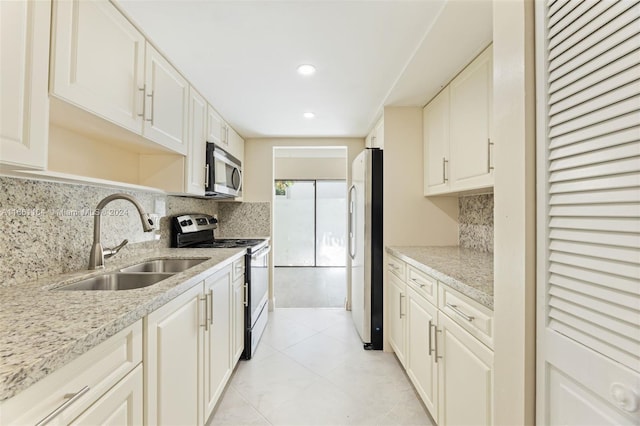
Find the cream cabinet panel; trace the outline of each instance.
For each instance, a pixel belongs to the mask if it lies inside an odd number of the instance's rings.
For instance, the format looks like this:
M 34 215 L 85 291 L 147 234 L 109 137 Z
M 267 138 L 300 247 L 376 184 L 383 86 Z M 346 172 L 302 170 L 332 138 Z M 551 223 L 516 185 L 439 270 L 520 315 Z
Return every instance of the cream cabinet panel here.
M 80 416 L 70 423 L 73 425 L 93 425 L 116 426 L 125 426 L 142 425 L 143 421 L 143 366 L 140 364 L 131 372 L 104 395 Z
M 406 284 L 400 280 L 392 273 L 388 273 L 388 281 L 387 304 L 389 335 L 388 340 L 396 355 L 403 366 L 405 365 L 405 325 L 406 321 L 405 317 L 406 311 Z
M 204 385 L 205 419 L 209 417 L 229 378 L 232 370 L 231 353 L 231 341 L 232 337 L 231 322 L 231 274 L 233 269 L 229 266 L 205 280 L 205 295 L 208 300 L 208 311 L 206 315 L 209 325 L 206 329 L 204 345 Z
M 207 130 L 207 111 L 208 105 L 205 99 L 192 87 L 190 90 L 189 109 L 189 142 L 188 155 L 186 159 L 186 192 L 191 194 L 200 196 L 204 195 L 205 187 L 206 140 Z
M 141 363 L 143 338 L 142 321 L 140 320 L 116 334 L 97 346 L 8 400 L 0 402 L 0 409 L 3 424 L 16 425 L 34 425 L 46 419 L 50 425 L 66 425 L 95 404 L 100 404 L 101 398 L 117 383 Z M 65 409 L 58 411 L 65 404 Z
M 381 118 L 370 132 L 365 139 L 365 148 L 377 148 L 384 149 L 384 118 Z
M 450 124 L 451 176 L 451 189 L 473 189 L 493 185 L 493 174 L 491 133 L 492 109 L 492 51 L 489 47 L 452 81 L 450 85 Z
M 438 366 L 435 353 L 435 339 L 437 331 L 437 308 L 426 300 L 411 287 L 407 287 L 407 341 L 406 370 L 416 389 L 435 421 L 438 422 Z
M 49 41 L 51 1 L 1 1 L 0 6 L 0 112 L 0 164 L 11 167 L 15 166 L 39 169 L 44 169 L 46 165 L 49 115 L 48 86 Z
M 232 128 L 227 126 L 229 135 L 228 134 L 229 141 L 228 148 L 228 152 L 242 163 L 244 160 L 244 139 Z
M 232 317 L 233 317 L 231 329 L 233 334 L 232 343 L 232 369 L 239 359 L 244 349 L 244 313 L 246 297 L 246 290 L 244 270 L 244 260 L 240 259 L 239 261 L 234 262 L 234 277 L 232 303 Z M 236 274 L 236 268 L 239 268 L 242 272 Z
M 447 86 L 423 109 L 423 131 L 424 153 L 424 191 L 425 195 L 431 195 L 444 192 L 449 191 L 449 178 L 448 180 L 450 152 L 449 151 L 449 110 L 450 106 L 449 91 L 449 86 Z
M 55 1 L 54 6 L 54 24 L 52 33 L 51 90 L 53 95 L 80 107 L 139 134 L 142 130 L 142 117 L 144 97 L 144 80 L 145 38 L 111 3 L 104 1 Z
M 476 425 L 481 426 L 493 424 L 493 352 L 473 337 L 444 314 L 439 313 L 439 323 L 441 332 L 437 333 L 437 345 L 436 356 L 443 357 L 438 360 L 439 382 L 439 398 L 438 424 L 443 425 Z
M 145 319 L 145 356 L 144 360 L 145 372 L 145 423 L 151 425 L 176 425 L 181 424 L 202 425 L 204 421 L 202 406 L 201 377 L 203 372 L 201 350 L 203 335 L 201 331 L 205 320 L 200 307 L 202 303 L 202 285 L 197 285 L 150 314 Z
M 147 42 L 146 47 L 145 70 L 146 103 L 143 135 L 148 138 L 178 153 L 187 154 L 188 117 L 189 103 L 189 84 L 167 60 Z
M 207 142 L 210 142 L 220 146 L 227 151 L 229 142 L 229 129 L 228 127 L 220 115 L 215 111 L 210 104 L 208 107 L 208 117 L 207 119 L 208 123 Z

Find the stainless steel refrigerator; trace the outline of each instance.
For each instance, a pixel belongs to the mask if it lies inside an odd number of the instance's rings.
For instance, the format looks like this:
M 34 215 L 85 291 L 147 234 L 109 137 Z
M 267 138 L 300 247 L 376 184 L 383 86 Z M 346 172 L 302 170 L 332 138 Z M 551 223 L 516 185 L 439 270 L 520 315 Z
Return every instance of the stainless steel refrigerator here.
M 349 191 L 349 252 L 351 259 L 351 310 L 354 323 L 366 349 L 382 349 L 383 335 L 383 195 L 383 151 L 377 148 L 363 150 L 352 163 L 352 184 Z

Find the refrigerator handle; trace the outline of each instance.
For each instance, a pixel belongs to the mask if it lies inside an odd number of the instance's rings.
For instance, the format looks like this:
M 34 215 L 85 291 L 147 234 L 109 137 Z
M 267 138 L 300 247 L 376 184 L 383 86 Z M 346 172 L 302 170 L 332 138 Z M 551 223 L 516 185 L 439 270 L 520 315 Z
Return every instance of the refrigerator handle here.
M 355 216 L 355 210 L 356 206 L 355 203 L 356 187 L 353 185 L 350 186 L 348 199 L 349 207 L 348 230 L 349 238 L 348 242 L 349 246 L 349 254 L 352 259 L 355 259 L 356 254 L 355 233 L 355 228 L 354 224 Z

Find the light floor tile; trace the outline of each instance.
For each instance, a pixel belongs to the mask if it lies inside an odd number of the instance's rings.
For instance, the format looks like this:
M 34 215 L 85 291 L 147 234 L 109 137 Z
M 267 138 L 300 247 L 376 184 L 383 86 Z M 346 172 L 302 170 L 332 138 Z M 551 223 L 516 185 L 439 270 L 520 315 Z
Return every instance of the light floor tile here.
M 350 313 L 340 309 L 276 309 L 269 317 L 269 323 L 253 359 L 240 362 L 211 420 L 210 425 L 284 425 L 307 426 L 319 425 L 404 426 L 432 426 L 432 422 L 394 354 L 364 350 L 351 320 Z
M 343 267 L 275 267 L 274 272 L 274 287 L 276 299 L 276 307 L 281 308 L 308 308 L 329 307 L 340 308 L 344 306 L 347 286 L 347 269 Z

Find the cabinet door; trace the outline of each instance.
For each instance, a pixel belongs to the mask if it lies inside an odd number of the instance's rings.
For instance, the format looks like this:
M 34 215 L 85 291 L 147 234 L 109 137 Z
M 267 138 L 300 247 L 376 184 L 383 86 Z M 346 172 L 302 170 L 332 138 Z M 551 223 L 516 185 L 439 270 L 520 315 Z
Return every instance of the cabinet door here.
M 233 335 L 232 344 L 232 369 L 239 359 L 244 349 L 244 319 L 245 297 L 245 278 L 243 274 L 233 282 L 233 314 L 232 329 Z
M 208 105 L 204 98 L 192 88 L 190 89 L 189 114 L 189 144 L 188 155 L 186 161 L 186 181 L 187 183 L 186 192 L 196 195 L 204 196 L 205 186 L 206 139 L 207 129 L 207 109 Z
M 411 288 L 407 286 L 407 342 L 406 369 L 407 373 L 434 420 L 438 422 L 438 380 L 437 361 L 435 357 L 435 338 L 437 323 L 437 308 Z
M 228 132 L 228 128 L 226 124 L 220 115 L 209 105 L 208 108 L 208 123 L 207 142 L 210 142 L 220 146 L 227 151 L 229 145 Z
M 450 107 L 449 90 L 448 86 L 438 94 L 423 110 L 423 132 L 424 154 L 424 194 L 427 195 L 448 191 L 449 187 L 448 175 L 449 171 L 449 160 L 450 156 L 449 149 L 449 111 Z
M 108 1 L 56 1 L 54 5 L 54 12 L 51 65 L 51 90 L 53 95 L 69 102 L 139 134 L 142 132 L 142 111 L 144 99 L 144 62 L 145 40 L 141 33 Z
M 490 130 L 492 102 L 492 57 L 490 47 L 477 58 L 457 77 L 450 83 L 450 139 L 451 161 L 451 190 L 458 190 L 479 188 L 493 185 L 493 166 L 491 162 L 491 153 Z
M 377 148 L 383 149 L 384 147 L 384 120 L 382 119 L 376 124 L 375 129 L 375 138 L 372 142 L 372 147 Z
M 146 105 L 143 135 L 177 153 L 187 154 L 188 115 L 189 97 L 189 84 L 167 60 L 147 42 L 145 63 Z
M 181 424 L 202 425 L 204 421 L 203 412 L 203 397 L 200 384 L 203 370 L 201 352 L 203 335 L 201 326 L 204 322 L 200 307 L 202 292 L 202 285 L 198 285 L 146 316 L 145 355 L 143 363 L 145 370 L 145 423 L 151 425 L 176 425 Z
M 438 359 L 439 387 L 439 424 L 444 426 L 449 425 L 476 425 L 481 426 L 493 424 L 493 352 L 443 314 L 439 313 L 440 332 L 437 333 L 438 345 L 436 356 L 443 357 Z
M 0 7 L 0 82 L 0 163 L 7 165 L 40 169 L 45 169 L 47 160 L 48 123 L 49 119 L 48 84 L 49 39 L 51 1 L 25 2 L 1 1 Z
M 143 369 L 142 364 L 140 364 L 76 419 L 69 424 L 74 425 L 85 425 L 126 426 L 141 425 L 143 422 Z
M 205 280 L 205 296 L 209 299 L 207 317 L 210 325 L 205 335 L 204 383 L 205 419 L 211 414 L 220 395 L 231 373 L 231 340 L 232 336 L 231 327 L 231 267 L 228 267 Z
M 405 302 L 406 290 L 405 292 L 406 285 L 392 274 L 388 272 L 388 276 L 389 288 L 387 298 L 388 302 L 387 306 L 389 333 L 389 342 L 401 364 L 405 366 L 405 320 L 406 306 Z
M 229 142 L 228 146 L 228 150 L 231 155 L 235 157 L 242 163 L 244 160 L 244 139 L 232 128 L 227 126 L 229 134 L 228 133 Z

